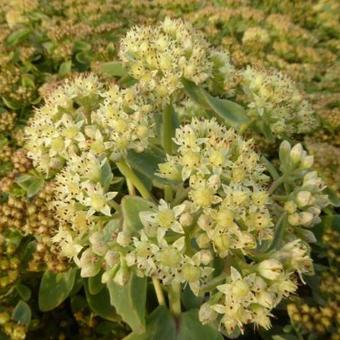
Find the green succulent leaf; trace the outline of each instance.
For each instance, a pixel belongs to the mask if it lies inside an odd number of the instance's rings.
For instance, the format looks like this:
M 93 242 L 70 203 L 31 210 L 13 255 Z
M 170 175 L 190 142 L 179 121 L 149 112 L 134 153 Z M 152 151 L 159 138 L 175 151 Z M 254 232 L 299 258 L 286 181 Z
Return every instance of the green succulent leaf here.
M 156 187 L 162 188 L 166 185 L 176 184 L 158 176 L 156 174 L 158 170 L 158 164 L 165 162 L 166 158 L 165 154 L 160 148 L 156 147 L 152 147 L 142 153 L 138 153 L 132 150 L 128 151 L 128 156 L 127 158 L 130 165 L 136 172 L 142 175 Z
M 90 291 L 90 283 L 88 279 L 88 283 L 84 285 L 85 289 L 86 297 L 87 302 L 92 311 L 97 315 L 107 320 L 112 321 L 117 321 L 117 314 L 114 307 L 110 303 L 110 297 L 108 289 L 104 285 L 103 289 L 100 289 L 98 293 L 92 294 Z M 93 285 L 91 289 L 93 290 Z
M 140 197 L 136 196 L 125 196 L 122 200 L 121 204 L 124 222 L 123 227 L 126 230 L 132 233 L 141 230 L 143 227 L 143 225 L 138 214 L 143 211 L 148 211 L 155 207 L 154 205 L 148 201 Z
M 11 33 L 7 38 L 7 43 L 9 46 L 13 46 L 17 45 L 26 39 L 31 32 L 30 28 L 24 27 L 23 28 L 19 28 L 19 29 Z
M 96 295 L 105 287 L 101 282 L 102 272 L 100 272 L 100 273 L 93 277 L 90 277 L 88 280 L 88 290 L 91 295 Z
M 44 272 L 40 285 L 39 290 L 39 296 L 38 301 L 40 310 L 44 312 L 52 310 L 61 304 L 69 295 L 74 285 L 76 276 L 77 270 L 76 268 L 70 268 L 67 272 L 61 273 L 55 273 L 48 271 Z
M 101 176 L 100 181 L 103 187 L 107 190 L 111 184 L 112 182 L 113 176 L 111 167 L 108 161 L 106 159 L 105 161 L 101 167 Z
M 72 68 L 72 61 L 68 60 L 70 61 L 66 61 L 61 64 L 59 68 L 59 72 L 58 72 L 61 77 L 62 77 L 70 73 Z
M 17 284 L 15 287 L 19 295 L 22 299 L 22 300 L 27 301 L 30 299 L 31 295 L 31 289 L 27 286 L 23 284 Z
M 156 340 L 160 339 L 165 340 L 223 340 L 223 337 L 217 330 L 210 326 L 202 325 L 198 318 L 198 310 L 194 309 L 181 314 L 178 320 L 175 320 L 169 310 L 163 306 L 159 306 L 151 313 L 147 321 L 146 330 L 143 334 L 132 333 L 123 340 Z
M 25 190 L 27 197 L 30 198 L 37 194 L 42 188 L 44 184 L 44 179 L 40 177 L 33 175 L 27 174 L 26 174 L 19 176 L 16 180 L 16 182 L 21 188 Z
M 12 313 L 12 319 L 16 321 L 17 323 L 28 326 L 30 324 L 31 320 L 31 310 L 27 303 L 22 300 L 20 300 L 14 309 Z
M 124 77 L 128 75 L 128 74 L 122 63 L 116 62 L 108 62 L 100 65 L 100 72 L 108 76 L 120 77 Z
M 131 275 L 128 282 L 123 286 L 121 286 L 113 282 L 107 284 L 109 291 L 111 304 L 115 307 L 117 312 L 122 318 L 131 328 L 135 333 L 139 334 L 145 332 L 145 312 L 146 296 L 147 282 L 146 278 L 141 278 Z
M 220 118 L 224 120 L 226 124 L 235 128 L 239 128 L 240 126 L 249 122 L 249 118 L 245 114 L 244 108 L 240 105 L 234 102 L 229 100 L 211 96 L 208 92 L 194 83 L 186 79 L 182 79 L 183 86 L 186 92 L 191 98 L 194 101 L 198 104 L 203 108 L 213 112 Z

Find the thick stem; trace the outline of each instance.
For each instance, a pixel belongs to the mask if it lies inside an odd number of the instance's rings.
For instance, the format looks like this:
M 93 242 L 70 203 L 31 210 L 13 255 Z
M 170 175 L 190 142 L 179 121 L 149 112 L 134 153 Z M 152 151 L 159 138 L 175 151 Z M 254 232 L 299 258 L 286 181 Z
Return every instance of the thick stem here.
M 268 252 L 279 247 L 285 232 L 286 227 L 287 223 L 287 214 L 285 211 L 279 218 L 276 224 L 275 229 L 275 234 L 272 242 L 267 251 Z
M 172 138 L 174 135 L 173 113 L 173 108 L 171 103 L 165 109 L 162 114 L 162 144 L 164 149 L 166 153 L 171 155 L 173 150 L 173 145 Z
M 138 190 L 142 197 L 148 200 L 153 200 L 153 198 L 151 194 L 144 185 L 142 181 L 138 178 L 134 172 L 129 166 L 124 159 L 116 163 L 117 166 L 119 170 L 130 183 Z
M 129 179 L 126 180 L 126 181 L 129 194 L 129 195 L 133 196 L 136 195 L 135 187 L 133 185 Z
M 165 305 L 165 300 L 162 288 L 160 283 L 158 279 L 154 277 L 153 276 L 152 280 L 156 295 L 159 305 Z
M 170 287 L 169 288 L 169 301 L 170 309 L 173 314 L 173 315 L 178 316 L 181 314 L 181 288 L 180 283 L 172 283 Z

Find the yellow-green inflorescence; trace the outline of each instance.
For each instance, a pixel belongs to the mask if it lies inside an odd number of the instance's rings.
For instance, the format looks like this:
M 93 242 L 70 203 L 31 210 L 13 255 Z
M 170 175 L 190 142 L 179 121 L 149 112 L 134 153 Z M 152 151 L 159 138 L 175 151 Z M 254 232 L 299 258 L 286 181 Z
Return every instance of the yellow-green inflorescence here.
M 142 154 L 157 138 L 157 113 L 173 102 L 181 106 L 187 98 L 183 90 L 183 77 L 210 90 L 215 79 L 219 84 L 218 90 L 227 88 L 223 80 L 230 79 L 234 71 L 227 54 L 209 51 L 209 46 L 203 37 L 182 21 L 167 18 L 157 27 L 134 27 L 121 42 L 120 58 L 137 83 L 123 90 L 115 85 L 102 83 L 95 75 L 80 76 L 67 81 L 48 95 L 43 106 L 37 109 L 26 130 L 26 149 L 35 166 L 47 176 L 56 175 L 54 181 L 54 194 L 48 206 L 55 212 L 58 228 L 52 240 L 63 256 L 73 260 L 81 268 L 81 277 L 91 277 L 101 274 L 103 284 L 112 281 L 124 286 L 132 272 L 160 283 L 170 291 L 188 285 L 194 294 L 203 296 L 208 292 L 205 303 L 200 308 L 199 316 L 202 323 L 211 323 L 224 333 L 230 335 L 238 331 L 243 332 L 244 326 L 251 323 L 269 329 L 273 309 L 287 296 L 296 291 L 299 281 L 297 277 L 314 272 L 308 243 L 316 240 L 309 229 L 319 222 L 320 210 L 328 204 L 327 196 L 322 193 L 325 185 L 312 169 L 313 161 L 300 144 L 293 146 L 283 141 L 280 150 L 280 168 L 272 182 L 260 154 L 254 151 L 254 142 L 243 138 L 237 131 L 227 128 L 215 119 L 192 118 L 184 112 L 186 119 L 174 132 L 173 142 L 155 176 L 176 188 L 176 195 L 169 189 L 163 200 L 154 200 L 126 161 L 129 150 Z M 271 133 L 278 137 L 306 132 L 311 126 L 314 118 L 308 105 L 291 82 L 280 74 L 261 72 L 251 67 L 239 73 L 248 102 L 248 115 L 268 122 Z M 144 208 L 137 214 L 141 226 L 137 231 L 126 228 L 118 191 L 115 186 L 121 179 L 115 177 L 115 164 L 126 178 L 130 193 L 134 194 L 133 182 L 144 198 Z M 215 261 L 221 261 L 222 267 L 218 272 L 214 267 Z

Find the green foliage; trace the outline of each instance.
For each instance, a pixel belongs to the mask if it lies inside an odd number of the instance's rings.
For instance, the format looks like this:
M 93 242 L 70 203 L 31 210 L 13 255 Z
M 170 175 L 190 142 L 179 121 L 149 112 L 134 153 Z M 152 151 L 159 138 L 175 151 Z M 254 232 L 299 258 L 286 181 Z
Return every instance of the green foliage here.
M 107 285 L 109 290 L 111 304 L 115 307 L 117 312 L 122 318 L 131 328 L 135 332 L 138 334 L 143 332 L 145 329 L 145 315 L 146 293 L 147 283 L 146 278 L 139 278 L 134 275 L 131 275 L 127 283 L 123 287 L 113 282 L 109 282 Z
M 180 318 L 176 320 L 169 311 L 164 306 L 159 306 L 152 312 L 147 320 L 146 331 L 142 334 L 132 333 L 123 340 L 156 340 L 160 339 L 169 340 L 203 340 L 207 339 L 216 340 L 221 340 L 224 338 L 218 332 L 209 326 L 203 326 L 198 319 L 198 310 L 191 310 L 181 314 Z
M 124 223 L 124 230 L 129 231 L 127 232 L 133 233 L 143 228 L 143 225 L 138 214 L 143 211 L 147 211 L 155 207 L 150 203 L 150 202 L 140 197 L 134 196 L 125 196 L 122 201 L 121 205 Z
M 27 303 L 22 300 L 20 300 L 16 306 L 12 313 L 12 319 L 19 323 L 20 324 L 28 326 L 30 324 L 31 320 L 31 310 Z
M 74 285 L 76 276 L 77 270 L 76 268 L 70 268 L 67 272 L 63 273 L 55 273 L 47 271 L 43 274 L 40 285 L 39 290 L 39 306 L 40 310 L 45 312 L 52 310 L 61 304 L 69 295 Z

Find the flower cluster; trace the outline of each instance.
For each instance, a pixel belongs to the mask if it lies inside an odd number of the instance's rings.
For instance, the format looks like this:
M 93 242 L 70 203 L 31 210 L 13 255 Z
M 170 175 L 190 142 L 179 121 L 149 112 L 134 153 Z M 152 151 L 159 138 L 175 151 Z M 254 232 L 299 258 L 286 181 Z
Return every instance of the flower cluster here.
M 126 153 L 127 149 L 132 149 L 140 153 L 147 148 L 149 140 L 153 135 L 153 129 L 152 116 L 154 108 L 148 101 L 147 96 L 142 96 L 137 85 L 121 91 L 117 86 L 112 86 L 109 91 L 103 94 L 104 100 L 99 109 L 92 114 L 92 122 L 97 125 L 97 132 L 93 131 L 92 134 L 97 143 L 102 139 L 108 143 L 102 143 L 102 149 L 104 150 L 108 147 L 111 153 L 110 158 L 116 160 Z
M 63 254 L 68 257 L 73 257 L 77 255 L 82 248 L 79 240 L 88 234 L 92 226 L 96 214 L 100 216 L 111 216 L 111 205 L 110 201 L 116 196 L 117 192 L 108 192 L 106 183 L 111 184 L 112 176 L 111 169 L 108 173 L 104 173 L 109 167 L 107 159 L 100 160 L 89 153 L 76 157 L 56 176 L 55 181 L 54 199 L 52 204 L 55 209 L 60 226 L 58 232 L 54 237 L 54 241 L 60 244 Z
M 51 93 L 45 100 L 45 104 L 36 110 L 35 114 L 30 120 L 25 130 L 27 142 L 26 147 L 28 151 L 28 156 L 32 159 L 35 166 L 41 171 L 48 173 L 52 169 L 60 169 L 71 154 L 77 153 L 80 143 L 85 141 L 84 125 L 89 124 L 90 114 L 91 110 L 99 107 L 100 95 L 104 89 L 96 76 L 89 75 L 76 77 L 74 80 L 66 80 L 64 84 Z
M 308 102 L 303 99 L 302 95 L 293 82 L 279 71 L 268 71 L 262 70 L 252 67 L 247 67 L 241 74 L 241 82 L 248 106 L 248 115 L 254 119 L 260 119 L 262 124 L 267 126 L 271 133 L 280 137 L 310 132 L 316 127 L 318 123 Z
M 208 44 L 200 34 L 193 30 L 191 26 L 179 20 L 173 20 L 167 17 L 158 27 L 143 27 L 137 26 L 131 29 L 121 41 L 119 56 L 123 63 L 126 65 L 131 76 L 138 80 L 145 91 L 151 91 L 158 98 L 166 102 L 170 101 L 171 95 L 178 89 L 182 88 L 181 79 L 183 77 L 191 80 L 197 84 L 204 82 L 211 74 L 211 64 L 209 60 Z
M 191 124 L 187 124 L 176 130 L 175 142 L 178 146 L 178 153 L 174 156 L 168 156 L 168 161 L 160 165 L 160 176 L 170 180 L 189 180 L 188 203 L 199 228 L 196 232 L 197 242 L 201 244 L 212 242 L 215 251 L 224 257 L 233 249 L 240 249 L 244 252 L 255 248 L 258 241 L 271 239 L 273 224 L 267 206 L 269 202 L 264 186 L 268 179 L 264 172 L 264 168 L 259 162 L 259 156 L 252 150 L 252 141 L 245 141 L 232 130 L 227 130 L 214 120 L 203 120 L 193 119 Z
M 295 232 L 301 233 L 300 238 L 303 235 L 310 240 L 315 238 L 310 231 L 301 229 L 305 227 L 310 228 L 321 221 L 319 216 L 323 208 L 329 204 L 328 196 L 322 193 L 325 188 L 323 181 L 312 168 L 313 164 L 313 156 L 308 155 L 301 144 L 297 144 L 293 147 L 286 141 L 281 143 L 280 152 L 281 169 L 284 178 L 289 182 L 294 183 L 285 198 L 284 209 L 288 215 L 288 223 L 294 228 L 301 227 Z
M 291 279 L 285 274 L 283 266 L 280 262 L 273 260 L 265 260 L 259 263 L 257 272 L 244 275 L 232 266 L 230 276 L 226 283 L 217 287 L 218 292 L 210 300 L 218 300 L 213 303 L 208 302 L 203 305 L 200 310 L 200 318 L 203 323 L 212 322 L 221 315 L 219 322 L 221 330 L 228 334 L 232 334 L 238 330 L 242 330 L 245 324 L 253 323 L 266 329 L 269 329 L 271 325 L 270 318 L 271 315 L 270 310 L 276 306 L 281 300 L 284 297 L 295 291 L 297 287 L 295 281 Z
M 132 275 L 151 278 L 155 286 L 157 298 L 162 294 L 162 288 L 169 292 L 169 302 L 174 313 L 178 313 L 171 301 L 186 284 L 194 294 L 206 299 L 199 312 L 201 323 L 213 323 L 226 335 L 243 332 L 245 325 L 252 323 L 266 329 L 270 327 L 271 312 L 282 300 L 297 289 L 298 279 L 314 272 L 308 242 L 314 241 L 313 233 L 306 229 L 318 223 L 321 209 L 329 203 L 322 182 L 312 168 L 313 160 L 298 143 L 292 148 L 288 142 L 281 143 L 279 171 L 255 151 L 253 140 L 245 140 L 235 130 L 226 128 L 215 119 L 202 118 L 213 114 L 212 103 L 229 103 L 209 96 L 203 109 L 179 92 L 183 87 L 182 79 L 186 78 L 215 94 L 227 96 L 234 93 L 230 87 L 236 73 L 226 52 L 210 51 L 204 39 L 181 21 L 167 18 L 157 27 L 133 27 L 122 41 L 119 56 L 136 83 L 125 89 L 104 83 L 92 75 L 69 80 L 48 95 L 44 106 L 37 110 L 26 129 L 27 149 L 36 167 L 48 175 L 57 172 L 54 183 L 54 196 L 51 205 L 59 225 L 52 240 L 63 256 L 73 260 L 80 269 L 81 278 L 100 275 L 102 284 L 113 282 L 124 286 Z M 316 121 L 307 103 L 294 85 L 281 74 L 249 68 L 237 74 L 241 79 L 249 115 L 265 135 L 288 136 L 309 131 Z M 129 149 L 141 153 L 153 142 L 159 147 L 159 135 L 167 153 L 155 174 L 135 173 L 127 153 Z M 166 110 L 161 122 L 155 118 L 155 113 L 166 105 L 182 108 L 180 125 L 174 132 L 164 118 L 171 110 Z M 129 195 L 124 196 L 120 178 L 115 178 L 116 166 L 125 178 Z M 156 183 L 160 183 L 156 190 L 148 190 Z M 187 122 L 183 123 L 189 116 L 198 116 Z M 136 188 L 143 198 L 134 196 Z M 156 126 L 162 129 L 161 134 L 154 131 Z M 268 172 L 274 179 L 272 184 Z
M 137 87 L 133 87 L 122 91 L 116 86 L 110 86 L 106 89 L 96 76 L 90 74 L 86 76 L 79 76 L 72 80 L 68 80 L 61 86 L 47 96 L 45 105 L 37 109 L 25 130 L 27 142 L 26 147 L 29 155 L 38 169 L 48 174 L 53 171 L 61 169 L 69 159 L 71 163 L 76 155 L 80 156 L 84 153 L 90 153 L 94 155 L 104 155 L 111 156 L 117 159 L 126 153 L 127 149 L 134 149 L 139 152 L 143 151 L 152 135 L 152 121 L 153 117 L 150 106 L 141 99 Z

